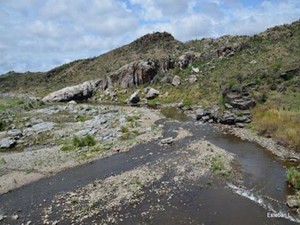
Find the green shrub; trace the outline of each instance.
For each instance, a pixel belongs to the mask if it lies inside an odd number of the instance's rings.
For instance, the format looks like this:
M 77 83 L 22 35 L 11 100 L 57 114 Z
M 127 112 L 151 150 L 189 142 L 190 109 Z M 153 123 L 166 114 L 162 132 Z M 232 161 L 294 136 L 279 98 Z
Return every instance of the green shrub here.
M 74 136 L 73 139 L 73 145 L 78 148 L 88 146 L 90 146 L 88 147 L 96 145 L 96 141 L 93 136 L 89 135 L 86 136 L 81 138 L 77 136 Z
M 121 132 L 124 133 L 128 133 L 129 132 L 129 128 L 125 126 L 121 126 Z
M 292 167 L 287 170 L 286 175 L 288 181 L 292 186 L 293 184 L 293 187 L 299 190 L 300 190 L 300 171 L 293 167 Z

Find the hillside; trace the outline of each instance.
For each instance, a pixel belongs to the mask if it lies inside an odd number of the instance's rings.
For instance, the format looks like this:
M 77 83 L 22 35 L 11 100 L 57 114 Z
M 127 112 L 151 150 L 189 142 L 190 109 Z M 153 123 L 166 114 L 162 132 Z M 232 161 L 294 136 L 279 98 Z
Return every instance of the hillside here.
M 76 85 L 88 80 L 97 79 L 103 79 L 102 88 L 109 88 L 110 94 L 99 90 L 94 98 L 102 101 L 124 102 L 136 89 L 148 86 L 151 80 L 151 86 L 160 91 L 160 98 L 148 101 L 149 105 L 176 103 L 182 102 L 186 108 L 197 105 L 208 107 L 216 105 L 221 107 L 221 113 L 226 112 L 226 94 L 231 93 L 245 93 L 255 100 L 256 106 L 251 112 L 253 123 L 247 126 L 254 129 L 263 135 L 273 138 L 283 145 L 300 150 L 300 142 L 299 138 L 300 126 L 300 20 L 291 24 L 275 27 L 253 36 L 225 36 L 215 39 L 194 40 L 184 43 L 175 40 L 171 34 L 158 32 L 146 35 L 129 44 L 95 58 L 79 60 L 61 66 L 44 73 L 30 73 L 20 74 L 12 72 L 0 77 L 0 92 L 27 93 L 42 97 L 49 93 L 71 85 Z M 128 79 L 133 75 L 138 76 L 141 81 L 129 83 Z M 180 80 L 177 86 L 171 84 L 174 76 L 178 76 Z M 145 67 L 149 69 L 151 78 L 147 77 Z M 164 68 L 164 59 L 168 60 L 168 66 Z M 129 92 L 127 87 L 131 88 Z
M 118 69 L 122 66 L 138 59 L 159 58 L 165 57 L 171 55 L 178 55 L 180 51 L 184 49 L 184 45 L 180 41 L 175 40 L 173 36 L 167 33 L 159 33 L 155 33 L 146 35 L 136 40 L 129 44 L 94 58 L 79 60 L 57 67 L 45 73 L 32 73 L 28 72 L 23 74 L 21 73 L 10 72 L 5 75 L 0 76 L 0 92 L 29 93 L 34 93 L 35 95 L 42 96 L 49 92 L 57 90 L 64 87 L 81 83 L 87 80 L 96 79 L 106 76 L 109 73 Z

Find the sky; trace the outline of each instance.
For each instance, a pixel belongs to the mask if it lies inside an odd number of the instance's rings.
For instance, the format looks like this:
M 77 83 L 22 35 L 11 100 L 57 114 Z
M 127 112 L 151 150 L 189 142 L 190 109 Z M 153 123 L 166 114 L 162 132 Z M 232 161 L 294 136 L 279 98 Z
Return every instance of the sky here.
M 249 35 L 264 31 L 265 29 L 273 26 L 292 22 L 300 19 L 300 0 L 267 0 L 263 1 L 255 0 L 162 0 L 0 0 L 0 75 L 9 71 L 23 72 L 28 71 L 45 71 L 68 62 L 78 59 L 94 57 L 130 42 L 145 34 L 157 31 L 166 31 L 172 33 L 177 40 L 184 41 L 206 37 L 217 37 L 227 34 Z

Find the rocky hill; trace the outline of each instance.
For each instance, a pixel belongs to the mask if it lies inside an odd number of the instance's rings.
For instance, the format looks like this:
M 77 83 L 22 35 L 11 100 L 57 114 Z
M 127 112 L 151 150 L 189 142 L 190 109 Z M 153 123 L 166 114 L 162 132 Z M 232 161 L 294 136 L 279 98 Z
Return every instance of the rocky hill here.
M 61 90 L 45 98 L 51 101 L 51 96 L 61 101 L 78 100 L 78 96 L 89 99 L 92 95 L 96 101 L 103 101 L 124 102 L 135 90 L 150 86 L 160 93 L 159 98 L 147 100 L 148 105 L 176 103 L 187 109 L 193 106 L 200 106 L 208 109 L 198 113 L 198 118 L 205 121 L 222 121 L 226 124 L 237 124 L 254 122 L 247 126 L 255 129 L 265 136 L 271 136 L 280 143 L 299 150 L 300 146 L 299 134 L 300 112 L 300 20 L 288 25 L 277 26 L 254 36 L 225 36 L 215 39 L 209 38 L 182 43 L 174 38 L 171 34 L 158 32 L 146 35 L 129 44 L 95 58 L 79 60 L 61 66 L 44 73 L 29 73 L 22 74 L 11 72 L 0 77 L 0 90 L 5 93 L 10 92 L 21 94 L 29 93 L 39 97 L 44 97 L 51 92 Z M 76 97 L 61 98 L 61 96 L 70 96 L 70 90 Z M 148 90 L 143 90 L 140 94 L 146 96 Z M 86 81 L 90 82 L 81 84 Z

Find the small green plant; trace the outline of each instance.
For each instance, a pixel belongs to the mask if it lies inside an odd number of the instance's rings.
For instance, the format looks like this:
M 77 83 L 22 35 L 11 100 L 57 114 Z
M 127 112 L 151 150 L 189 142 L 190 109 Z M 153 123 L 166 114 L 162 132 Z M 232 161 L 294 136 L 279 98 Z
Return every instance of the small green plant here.
M 121 132 L 124 133 L 128 133 L 129 132 L 129 128 L 126 126 L 121 126 Z
M 93 136 L 89 135 L 86 136 L 81 138 L 77 136 L 74 136 L 73 139 L 73 145 L 78 148 L 87 146 L 91 147 L 89 146 L 94 146 L 96 143 L 96 141 Z
M 287 180 L 292 186 L 298 190 L 300 190 L 300 171 L 293 167 L 292 167 L 288 169 L 286 173 Z

